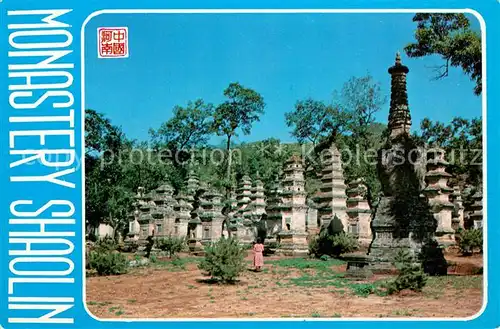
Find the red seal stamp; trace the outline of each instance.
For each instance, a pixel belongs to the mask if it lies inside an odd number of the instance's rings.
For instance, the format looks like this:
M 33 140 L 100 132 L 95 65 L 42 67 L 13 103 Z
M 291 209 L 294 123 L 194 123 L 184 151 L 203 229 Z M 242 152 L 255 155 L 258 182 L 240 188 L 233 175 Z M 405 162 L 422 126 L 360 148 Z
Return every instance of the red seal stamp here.
M 128 41 L 128 27 L 107 27 L 105 28 L 98 28 L 98 58 L 126 58 L 129 56 Z

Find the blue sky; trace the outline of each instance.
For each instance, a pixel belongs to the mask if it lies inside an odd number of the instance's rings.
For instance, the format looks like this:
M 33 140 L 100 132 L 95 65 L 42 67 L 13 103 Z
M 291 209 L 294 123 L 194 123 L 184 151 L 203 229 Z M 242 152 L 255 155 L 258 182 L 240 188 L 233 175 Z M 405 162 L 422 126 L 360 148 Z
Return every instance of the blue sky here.
M 223 91 L 231 82 L 238 82 L 261 93 L 267 105 L 265 114 L 253 127 L 251 136 L 240 134 L 239 141 L 254 141 L 272 137 L 288 142 L 294 141 L 284 120 L 284 113 L 293 110 L 296 101 L 310 97 L 328 102 L 332 99 L 332 92 L 339 89 L 350 77 L 370 74 L 381 83 L 383 93 L 389 97 L 391 79 L 386 69 L 394 63 L 395 53 L 414 40 L 415 25 L 411 14 L 157 14 L 108 14 L 94 17 L 86 27 L 85 51 L 86 71 L 86 107 L 103 113 L 123 129 L 129 138 L 147 141 L 149 128 L 156 128 L 171 117 L 171 109 L 176 105 L 184 105 L 190 100 L 201 98 L 216 105 L 224 100 Z M 403 63 L 409 67 L 408 82 L 409 103 L 415 130 L 423 118 L 447 122 L 455 116 L 469 118 L 481 116 L 481 98 L 473 94 L 473 82 L 457 68 L 452 69 L 446 79 L 435 81 L 432 67 L 442 64 L 442 60 L 436 56 L 410 60 L 402 53 Z M 130 57 L 126 59 L 97 59 L 97 27 L 128 26 Z M 388 101 L 376 119 L 381 122 L 387 122 L 389 106 Z M 219 143 L 223 138 L 215 136 L 210 143 Z M 473 26 L 479 25 L 472 16 Z

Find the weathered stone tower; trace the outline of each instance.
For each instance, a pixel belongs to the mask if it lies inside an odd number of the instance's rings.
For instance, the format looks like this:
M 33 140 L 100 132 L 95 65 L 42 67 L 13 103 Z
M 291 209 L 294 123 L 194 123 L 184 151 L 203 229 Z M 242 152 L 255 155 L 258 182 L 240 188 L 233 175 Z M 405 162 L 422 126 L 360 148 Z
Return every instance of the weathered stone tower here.
M 406 87 L 406 76 L 409 71 L 408 67 L 402 65 L 399 51 L 396 56 L 395 64 L 387 70 L 391 76 L 391 98 L 388 122 L 389 133 L 388 146 L 378 152 L 380 156 L 378 165 L 379 171 L 379 175 L 382 186 L 382 194 L 377 205 L 375 215 L 372 222 L 372 229 L 373 239 L 370 246 L 369 256 L 375 269 L 392 268 L 392 262 L 399 249 L 403 248 L 407 249 L 411 248 L 411 243 L 409 235 L 397 236 L 396 231 L 396 219 L 393 212 L 392 205 L 395 199 L 397 185 L 399 179 L 395 170 L 397 166 L 396 157 L 406 150 L 402 140 L 409 138 L 409 134 L 411 126 L 411 118 L 408 103 L 408 99 Z
M 267 201 L 265 225 L 267 233 L 265 241 L 265 246 L 268 251 L 275 252 L 277 244 L 277 234 L 283 229 L 282 225 L 283 221 L 282 212 L 282 208 L 283 204 L 281 195 L 282 191 L 279 174 L 277 175 L 274 182 L 272 187 L 269 192 Z
M 469 213 L 467 219 L 467 224 L 466 228 L 482 229 L 483 225 L 483 212 L 482 197 L 483 199 L 482 191 L 480 186 L 471 197 L 472 204 L 470 204 L 469 209 Z
M 455 186 L 454 189 L 453 193 L 451 195 L 452 202 L 454 205 L 454 209 L 452 215 L 452 227 L 455 231 L 459 229 L 460 228 L 464 229 L 464 209 L 462 197 L 459 186 Z
M 174 231 L 174 235 L 188 239 L 188 225 L 191 219 L 191 212 L 193 209 L 191 198 L 187 195 L 181 192 L 177 197 L 177 206 L 174 208 L 177 214 L 177 217 L 175 221 Z
M 321 185 L 320 190 L 316 195 L 315 200 L 319 207 L 317 216 L 321 227 L 325 227 L 328 226 L 335 215 L 341 220 L 343 226 L 343 230 L 347 232 L 348 224 L 348 217 L 346 213 L 346 186 L 344 182 L 341 154 L 334 143 L 329 148 L 323 151 L 321 155 L 323 163 L 323 168 L 321 176 Z
M 200 204 L 202 210 L 199 215 L 202 224 L 202 244 L 205 245 L 211 242 L 217 241 L 222 235 L 222 230 L 223 222 L 225 218 L 222 214 L 223 203 L 222 200 L 222 195 L 213 188 L 209 188 L 202 196 Z
M 437 220 L 436 237 L 438 242 L 445 246 L 451 245 L 455 243 L 454 235 L 454 231 L 452 227 L 452 214 L 454 206 L 450 201 L 450 196 L 453 191 L 447 184 L 451 174 L 446 172 L 447 163 L 444 158 L 444 150 L 436 148 L 432 148 L 427 151 L 427 172 L 425 178 L 427 185 L 423 192 L 427 198 L 435 219 Z
M 411 117 L 408 104 L 408 100 L 406 82 L 406 76 L 409 71 L 408 67 L 401 64 L 401 59 L 398 51 L 396 58 L 395 65 L 389 68 L 388 72 L 391 76 L 391 96 L 390 109 L 388 121 L 388 127 L 390 131 L 390 138 L 393 139 L 404 134 L 409 135 L 411 126 Z
M 155 237 L 164 237 L 174 235 L 174 230 L 176 215 L 174 209 L 177 205 L 177 201 L 173 198 L 174 188 L 166 181 L 152 193 L 153 200 L 155 207 L 152 208 L 151 214 L 154 219 L 154 233 Z
M 370 224 L 372 212 L 367 199 L 367 188 L 361 179 L 356 179 L 348 184 L 348 187 L 346 192 L 348 197 L 347 202 L 347 213 L 349 217 L 348 221 L 349 225 L 348 233 L 352 234 L 357 237 L 361 245 L 367 247 L 372 242 L 372 234 Z
M 282 230 L 278 235 L 279 245 L 278 254 L 289 255 L 307 255 L 308 249 L 306 227 L 306 197 L 304 173 L 304 169 L 302 163 L 302 159 L 297 155 L 293 155 L 290 159 L 285 162 L 283 185 L 283 191 L 281 194 L 283 203 L 281 208 L 282 224 Z

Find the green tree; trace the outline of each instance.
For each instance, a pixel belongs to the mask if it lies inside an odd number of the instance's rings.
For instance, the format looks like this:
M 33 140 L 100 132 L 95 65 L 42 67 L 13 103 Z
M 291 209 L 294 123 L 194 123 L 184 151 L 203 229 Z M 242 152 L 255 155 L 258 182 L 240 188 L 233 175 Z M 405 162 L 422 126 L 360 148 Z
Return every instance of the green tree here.
M 210 119 L 213 113 L 213 105 L 209 103 L 205 103 L 202 99 L 197 99 L 195 102 L 188 102 L 187 107 L 175 106 L 173 110 L 173 117 L 162 124 L 158 130 L 150 129 L 151 143 L 154 149 L 160 151 L 160 155 L 170 160 L 176 166 L 180 165 L 190 158 L 189 149 L 205 145 L 209 138 L 211 131 L 212 123 Z
M 375 123 L 375 115 L 387 101 L 381 92 L 380 83 L 374 81 L 370 74 L 360 77 L 353 77 L 345 83 L 340 91 L 334 91 L 334 101 L 328 105 L 320 101 L 309 99 L 297 102 L 294 111 L 285 114 L 286 124 L 293 129 L 291 133 L 300 143 L 309 142 L 314 149 L 311 155 L 307 157 L 306 162 L 308 168 L 312 166 L 315 170 L 308 170 L 306 175 L 308 182 L 313 182 L 318 179 L 312 176 L 321 170 L 322 164 L 318 162 L 318 156 L 334 142 L 340 150 L 350 151 L 342 152 L 344 161 L 349 161 L 344 168 L 347 181 L 360 177 L 365 177 L 369 190 L 369 198 L 377 195 L 380 188 L 376 170 L 376 154 L 366 154 L 371 150 L 378 149 L 382 144 L 381 139 L 385 130 L 385 126 Z
M 423 119 L 420 126 L 422 132 L 414 137 L 419 141 L 419 143 L 441 148 L 446 152 L 446 159 L 450 164 L 447 171 L 455 176 L 455 183 L 462 185 L 469 183 L 478 186 L 482 181 L 482 123 L 480 118 L 467 119 L 455 117 L 450 123 L 446 124 L 439 122 L 434 122 L 427 118 Z
M 260 94 L 253 90 L 245 87 L 236 82 L 231 84 L 224 90 L 224 94 L 228 99 L 217 107 L 214 114 L 213 128 L 219 136 L 225 136 L 227 139 L 226 145 L 227 159 L 227 166 L 226 179 L 228 183 L 231 178 L 231 165 L 232 161 L 231 148 L 231 141 L 234 136 L 238 136 L 236 130 L 240 129 L 246 135 L 251 132 L 252 124 L 260 119 L 260 115 L 264 114 L 265 103 L 263 98 Z
M 407 289 L 418 292 L 422 291 L 427 282 L 427 276 L 424 272 L 421 265 L 417 262 L 415 262 L 413 258 L 407 250 L 401 249 L 398 253 L 395 258 L 394 264 L 399 271 L 397 278 L 393 280 L 388 283 L 388 293 L 393 294 L 403 290 Z
M 382 93 L 380 83 L 373 81 L 373 77 L 369 74 L 361 77 L 353 77 L 345 83 L 339 96 L 339 105 L 352 115 L 348 128 L 353 137 L 360 145 L 363 151 L 373 146 L 372 140 L 377 133 L 377 126 L 374 125 L 375 121 L 375 116 L 387 102 L 387 98 Z
M 436 68 L 438 72 L 436 79 L 439 79 L 448 76 L 449 66 L 458 67 L 475 82 L 474 93 L 479 96 L 482 91 L 482 67 L 481 38 L 480 33 L 471 29 L 469 19 L 463 14 L 439 14 L 419 13 L 414 16 L 413 21 L 418 23 L 415 33 L 416 42 L 408 44 L 404 49 L 409 57 L 422 57 L 432 55 L 439 55 L 446 63 Z
M 85 112 L 85 138 L 86 142 L 85 163 L 86 179 L 85 183 L 86 203 L 86 220 L 90 228 L 97 227 L 99 223 L 105 222 L 116 228 L 121 228 L 121 224 L 125 218 L 124 214 L 127 210 L 128 206 L 127 199 L 131 196 L 121 186 L 123 175 L 120 161 L 121 151 L 130 143 L 125 137 L 120 128 L 111 124 L 110 120 L 106 118 L 102 114 L 90 109 Z
M 297 102 L 295 106 L 295 110 L 291 112 L 285 113 L 286 124 L 293 129 L 291 133 L 301 144 L 309 142 L 315 146 L 327 139 L 335 139 L 340 134 L 346 131 L 352 118 L 351 114 L 332 104 L 327 105 L 323 102 L 309 98 Z

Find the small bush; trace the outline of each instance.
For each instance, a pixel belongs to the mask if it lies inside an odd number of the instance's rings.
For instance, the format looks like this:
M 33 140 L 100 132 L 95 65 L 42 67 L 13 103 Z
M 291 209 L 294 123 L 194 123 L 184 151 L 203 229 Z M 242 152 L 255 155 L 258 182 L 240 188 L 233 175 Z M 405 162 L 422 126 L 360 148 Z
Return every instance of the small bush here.
M 348 253 L 354 251 L 359 247 L 358 240 L 353 236 L 344 232 L 335 233 L 331 234 L 328 230 L 325 229 L 320 232 L 319 236 L 312 238 L 309 243 L 309 251 L 310 255 L 314 255 L 320 258 L 325 255 L 333 257 L 337 257 L 344 253 Z
M 89 269 L 96 271 L 98 275 L 116 275 L 123 274 L 127 272 L 127 260 L 125 256 L 116 252 L 96 250 L 89 253 Z
M 160 250 L 168 252 L 169 258 L 172 258 L 175 254 L 180 252 L 184 250 L 185 246 L 185 242 L 184 238 L 168 236 L 168 237 L 161 239 L 156 240 L 156 245 Z
M 337 257 L 342 254 L 354 251 L 358 248 L 358 242 L 356 238 L 351 235 L 342 232 L 333 236 L 331 239 L 332 256 Z
M 319 241 L 319 236 L 313 236 L 315 237 L 311 237 L 308 243 L 308 248 L 310 257 L 311 256 L 321 257 L 324 255 L 320 254 Z
M 400 250 L 395 258 L 395 262 L 394 265 L 399 269 L 399 273 L 396 279 L 392 281 L 387 284 L 387 293 L 392 294 L 398 292 L 405 289 L 409 289 L 418 292 L 420 292 L 425 285 L 427 281 L 427 276 L 423 271 L 421 265 L 417 263 L 414 263 L 413 258 L 407 250 Z
M 128 241 L 119 247 L 118 249 L 120 252 L 133 253 L 137 252 L 139 247 L 139 243 L 136 241 Z
M 221 238 L 220 240 L 205 247 L 205 259 L 197 266 L 202 270 L 207 272 L 214 279 L 218 279 L 224 282 L 233 282 L 245 268 L 245 264 L 244 260 L 246 252 L 243 247 L 241 247 L 236 239 L 232 238 Z
M 329 261 L 330 259 L 331 258 L 327 255 L 322 255 L 320 258 L 320 260 L 325 261 Z
M 108 236 L 107 236 L 102 239 L 97 240 L 93 249 L 97 251 L 105 252 L 109 251 L 113 251 L 117 250 L 118 246 L 118 245 L 114 239 Z
M 448 264 L 443 253 L 443 249 L 439 245 L 436 240 L 430 240 L 423 244 L 419 257 L 421 262 L 425 273 L 432 276 L 441 275 L 447 275 Z
M 482 252 L 483 242 L 483 237 L 482 230 L 478 229 L 472 229 L 468 230 L 464 230 L 459 233 L 457 238 L 460 251 L 464 256 L 469 256 L 473 254 L 476 249 Z

